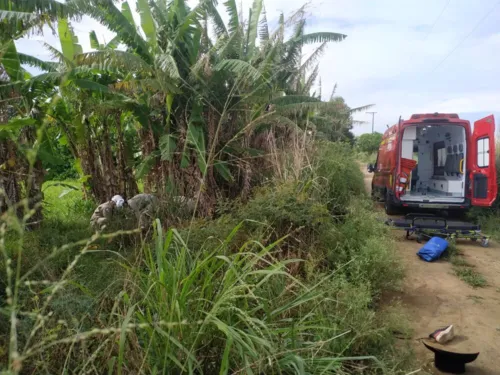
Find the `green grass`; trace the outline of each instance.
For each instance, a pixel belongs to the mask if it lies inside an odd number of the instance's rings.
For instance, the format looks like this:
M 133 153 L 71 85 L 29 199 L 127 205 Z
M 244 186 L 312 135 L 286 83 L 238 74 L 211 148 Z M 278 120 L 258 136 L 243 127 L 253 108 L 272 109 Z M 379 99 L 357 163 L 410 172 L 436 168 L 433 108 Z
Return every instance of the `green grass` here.
M 480 215 L 477 220 L 481 226 L 482 232 L 483 232 L 491 236 L 492 239 L 497 242 L 500 242 L 500 216 L 495 213 L 491 213 L 484 215 Z
M 92 239 L 88 221 L 95 204 L 83 199 L 81 192 L 63 186 L 45 187 L 46 220 L 38 231 L 10 233 L 5 238 L 12 268 L 20 261 L 20 277 L 37 267 L 19 286 L 17 304 L 10 305 L 0 296 L 2 311 L 9 316 L 14 308 L 17 324 L 14 332 L 6 319 L 0 323 L 0 357 L 6 368 L 21 363 L 25 373 L 176 373 L 204 374 L 263 373 L 270 374 L 309 373 L 342 374 L 363 368 L 365 374 L 401 374 L 413 360 L 410 348 L 396 345 L 395 332 L 409 336 L 406 319 L 397 308 L 379 307 L 381 293 L 398 287 L 403 275 L 385 226 L 377 221 L 363 189 L 363 180 L 348 147 L 322 144 L 311 167 L 298 181 L 276 181 L 256 191 L 248 202 L 221 206 L 217 220 L 199 220 L 178 230 L 171 228 L 165 230 L 158 224 L 151 240 L 129 235 Z M 16 281 L 4 257 L 0 273 L 0 282 Z M 13 353 L 13 342 L 18 344 L 18 351 Z M 78 246 L 66 246 L 79 241 Z
M 483 275 L 482 275 L 469 266 L 468 265 L 464 266 L 454 266 L 453 268 L 454 274 L 473 288 L 485 287 L 487 284 L 487 282 Z
M 483 287 L 487 285 L 487 282 L 483 275 L 482 275 L 474 269 L 474 266 L 468 262 L 464 256 L 460 253 L 457 247 L 455 241 L 450 242 L 444 258 L 448 260 L 452 265 L 453 272 L 456 276 L 469 285 L 474 288 Z
M 453 265 L 453 266 L 460 267 L 471 267 L 471 266 L 463 256 L 457 256 L 459 255 L 452 257 L 451 260 L 450 260 Z

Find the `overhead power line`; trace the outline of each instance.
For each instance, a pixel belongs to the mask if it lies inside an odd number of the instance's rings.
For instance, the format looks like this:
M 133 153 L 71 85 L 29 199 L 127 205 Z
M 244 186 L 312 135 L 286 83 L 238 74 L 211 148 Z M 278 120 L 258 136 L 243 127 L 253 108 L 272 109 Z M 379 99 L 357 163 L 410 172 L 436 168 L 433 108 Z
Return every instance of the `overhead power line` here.
M 424 42 L 429 37 L 433 30 L 436 25 L 447 8 L 451 1 L 452 0 L 448 0 L 444 7 L 442 9 L 438 16 L 431 27 L 429 31 L 426 35 L 424 39 Z
M 433 32 L 434 28 L 435 27 L 447 8 L 451 1 L 452 0 L 448 0 L 444 6 L 441 10 L 441 12 L 440 12 L 431 26 L 431 27 L 427 33 L 422 41 L 426 41 L 432 32 Z M 408 54 L 408 58 L 406 63 L 402 66 L 407 66 L 412 60 L 414 57 L 414 55 L 412 54 Z
M 483 22 L 496 8 L 500 3 L 500 1 L 499 1 L 495 3 L 495 4 L 476 24 L 470 32 L 452 49 L 435 67 L 432 71 L 433 72 L 438 68 L 459 48 L 461 44 L 467 40 L 477 29 Z

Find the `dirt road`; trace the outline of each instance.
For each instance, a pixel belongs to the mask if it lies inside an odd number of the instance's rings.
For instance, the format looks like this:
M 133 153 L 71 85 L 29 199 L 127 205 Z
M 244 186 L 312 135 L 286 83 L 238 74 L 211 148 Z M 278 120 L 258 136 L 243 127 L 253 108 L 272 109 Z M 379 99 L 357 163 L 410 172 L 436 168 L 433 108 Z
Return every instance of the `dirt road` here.
M 415 241 L 405 240 L 403 231 L 394 231 L 398 252 L 406 269 L 406 278 L 403 290 L 390 296 L 389 303 L 401 302 L 408 315 L 413 331 L 413 344 L 422 370 L 434 374 L 441 374 L 432 366 L 433 354 L 425 348 L 418 339 L 426 336 L 438 328 L 451 324 L 455 326 L 457 335 L 466 337 L 469 348 L 480 352 L 478 359 L 468 366 L 467 374 L 500 374 L 500 246 L 492 242 L 488 248 L 483 248 L 478 244 L 468 241 L 458 242 L 457 247 L 469 264 L 475 265 L 475 270 L 484 276 L 489 284 L 485 288 L 474 289 L 453 274 L 452 265 L 444 260 L 431 263 L 421 261 L 416 254 L 421 246 Z M 366 189 L 370 192 L 372 175 L 364 168 Z

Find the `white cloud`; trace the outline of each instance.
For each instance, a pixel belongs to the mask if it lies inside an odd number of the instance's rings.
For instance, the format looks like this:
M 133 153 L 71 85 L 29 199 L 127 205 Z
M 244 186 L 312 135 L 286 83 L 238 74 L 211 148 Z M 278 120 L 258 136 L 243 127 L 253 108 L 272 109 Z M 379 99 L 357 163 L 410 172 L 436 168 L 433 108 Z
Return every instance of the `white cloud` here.
M 327 96 L 334 84 L 338 84 L 337 94 L 343 96 L 351 107 L 374 103 L 376 129 L 383 132 L 386 124 L 395 124 L 401 114 L 405 119 L 413 113 L 442 111 L 459 113 L 469 117 L 476 113 L 500 112 L 500 92 L 496 79 L 500 73 L 500 25 L 497 21 L 500 16 L 500 5 L 481 23 L 482 17 L 493 8 L 498 0 L 483 0 L 474 2 L 467 0 L 452 0 L 441 13 L 448 0 L 410 0 L 406 1 L 390 0 L 312 0 L 309 10 L 312 15 L 307 31 L 333 31 L 348 34 L 347 39 L 340 43 L 331 44 L 321 61 L 320 70 L 323 86 L 323 95 Z M 105 28 L 87 17 L 73 26 L 85 51 L 90 49 L 88 33 L 95 29 L 101 42 L 110 40 L 114 35 Z M 280 12 L 291 13 L 303 4 L 304 0 L 264 0 L 270 25 L 275 24 Z M 24 40 L 19 43 L 19 50 L 43 58 L 49 57 L 39 42 L 34 40 Z M 236 1 L 242 5 L 245 17 L 254 0 Z M 371 130 L 371 125 L 356 127 L 355 132 L 360 133 Z M 44 38 L 59 48 L 58 40 L 49 34 Z M 371 116 L 357 113 L 356 118 L 370 122 Z M 219 10 L 226 20 L 223 1 L 219 1 Z M 468 34 L 477 24 L 477 29 L 467 38 Z M 195 4 L 197 0 L 190 0 L 189 4 Z M 441 12 L 439 21 L 435 22 Z

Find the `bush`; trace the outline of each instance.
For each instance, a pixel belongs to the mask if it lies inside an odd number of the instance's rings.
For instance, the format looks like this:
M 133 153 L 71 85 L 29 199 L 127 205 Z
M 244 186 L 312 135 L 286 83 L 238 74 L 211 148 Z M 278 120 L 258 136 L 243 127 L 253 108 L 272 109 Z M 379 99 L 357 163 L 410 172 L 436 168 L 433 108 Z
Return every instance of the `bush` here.
M 199 220 L 180 230 L 170 228 L 165 234 L 158 221 L 153 241 L 138 241 L 134 247 L 121 247 L 109 237 L 82 240 L 90 235 L 88 221 L 91 211 L 73 191 L 58 199 L 62 192 L 56 188 L 45 197 L 55 204 L 47 219 L 58 233 L 48 235 L 49 228 L 23 235 L 34 243 L 36 254 L 24 247 L 29 260 L 22 263 L 21 276 L 56 248 L 58 256 L 49 259 L 29 280 L 45 282 L 41 284 L 20 284 L 19 301 L 14 307 L 19 313 L 19 329 L 14 335 L 20 349 L 18 360 L 24 371 L 50 373 L 84 373 L 93 368 L 110 373 L 159 373 L 167 369 L 171 374 L 254 373 L 349 373 L 354 368 L 364 368 L 363 373 L 383 374 L 398 373 L 406 364 L 406 352 L 396 349 L 393 331 L 405 332 L 404 320 L 390 310 L 378 311 L 377 306 L 382 292 L 397 287 L 403 272 L 396 261 L 386 227 L 377 221 L 363 189 L 363 180 L 349 146 L 324 143 L 318 146 L 312 165 L 299 181 L 278 181 L 256 190 L 248 203 L 234 202 L 220 209 L 217 220 Z M 13 334 L 6 323 L 0 328 L 6 338 Z M 78 247 L 64 247 L 67 242 L 81 241 Z M 9 316 L 11 306 L 3 307 Z M 59 215 L 68 222 L 57 222 Z M 4 363 L 13 363 L 11 355 Z
M 313 195 L 319 201 L 327 205 L 331 212 L 335 214 L 340 214 L 345 213 L 347 205 L 350 203 L 353 197 L 362 197 L 366 195 L 364 184 L 364 179 L 354 154 L 352 147 L 346 144 L 338 143 L 319 143 L 316 152 L 313 169 L 314 173 L 312 182 L 317 188 Z
M 371 154 L 375 153 L 378 151 L 380 144 L 382 140 L 382 133 L 368 133 L 360 135 L 356 140 L 356 144 L 359 150 L 366 153 Z
M 147 269 L 141 273 L 142 284 L 140 302 L 139 320 L 146 328 L 138 333 L 140 342 L 149 349 L 146 354 L 150 372 L 154 372 L 167 368 L 173 373 L 187 372 L 202 373 L 234 373 L 245 372 L 273 374 L 287 372 L 301 367 L 308 373 L 319 373 L 328 368 L 334 373 L 341 371 L 346 361 L 341 357 L 349 357 L 350 366 L 359 361 L 374 371 L 388 372 L 388 366 L 373 356 L 385 354 L 394 342 L 392 320 L 379 320 L 375 311 L 371 308 L 373 284 L 369 283 L 370 275 L 366 274 L 366 281 L 350 282 L 344 272 L 327 273 L 315 272 L 305 284 L 287 271 L 297 260 L 278 261 L 277 242 L 264 246 L 254 241 L 245 242 L 236 252 L 230 244 L 239 230 L 238 226 L 217 248 L 204 249 L 200 252 L 189 251 L 183 239 L 174 230 L 158 236 L 155 247 L 146 248 Z

